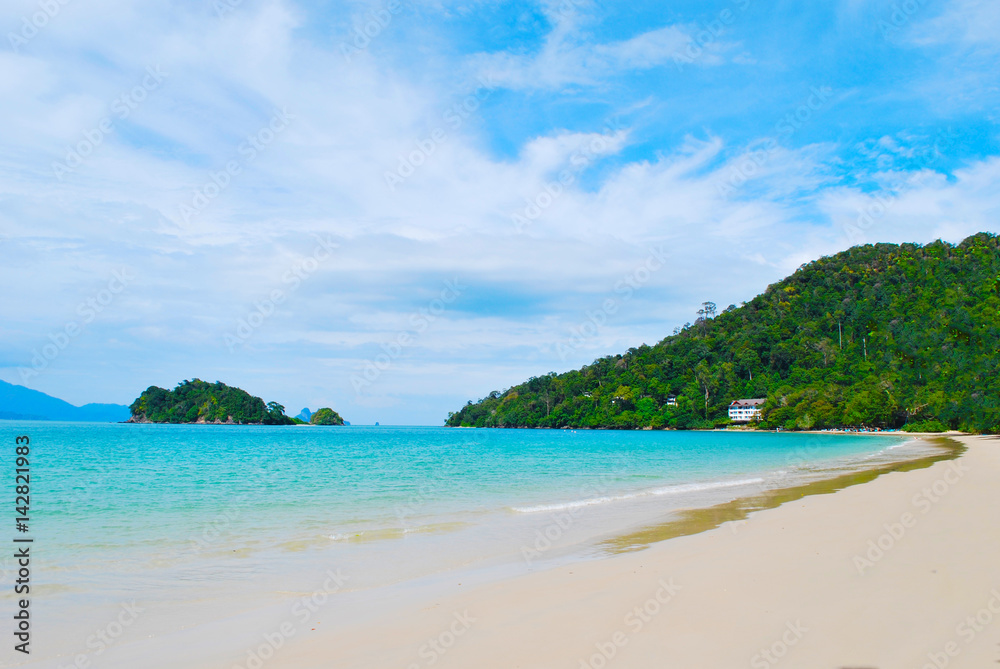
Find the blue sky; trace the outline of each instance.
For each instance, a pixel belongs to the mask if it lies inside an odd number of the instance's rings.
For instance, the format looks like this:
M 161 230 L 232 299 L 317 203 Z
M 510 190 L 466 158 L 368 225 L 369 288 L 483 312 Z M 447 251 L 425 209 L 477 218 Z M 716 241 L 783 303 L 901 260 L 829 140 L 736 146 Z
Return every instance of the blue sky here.
M 1000 6 L 984 1 L 698 2 L 302 2 L 255 0 L 206 2 L 10 0 L 0 12 L 4 44 L 0 54 L 0 269 L 5 283 L 0 324 L 0 377 L 79 403 L 132 401 L 148 384 L 169 387 L 188 377 L 225 381 L 297 410 L 331 405 L 354 423 L 437 424 L 466 401 L 550 371 L 564 371 L 644 342 L 653 343 L 693 318 L 700 302 L 740 303 L 808 261 L 858 243 L 951 240 L 984 230 L 1000 232 L 1000 85 Z

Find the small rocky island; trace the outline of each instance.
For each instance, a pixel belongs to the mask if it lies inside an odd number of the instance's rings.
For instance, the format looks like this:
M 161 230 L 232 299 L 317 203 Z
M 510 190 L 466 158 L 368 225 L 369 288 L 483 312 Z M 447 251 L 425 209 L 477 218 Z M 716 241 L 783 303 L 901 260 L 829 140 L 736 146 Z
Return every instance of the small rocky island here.
M 131 417 L 127 422 L 134 423 L 275 425 L 290 425 L 303 422 L 285 415 L 283 406 L 275 402 L 268 402 L 245 391 L 220 382 L 210 383 L 198 379 L 182 381 L 173 391 L 151 385 L 130 405 Z
M 345 424 L 345 422 L 339 413 L 330 408 L 321 408 L 311 415 L 309 423 L 316 425 L 330 425 L 341 426 Z

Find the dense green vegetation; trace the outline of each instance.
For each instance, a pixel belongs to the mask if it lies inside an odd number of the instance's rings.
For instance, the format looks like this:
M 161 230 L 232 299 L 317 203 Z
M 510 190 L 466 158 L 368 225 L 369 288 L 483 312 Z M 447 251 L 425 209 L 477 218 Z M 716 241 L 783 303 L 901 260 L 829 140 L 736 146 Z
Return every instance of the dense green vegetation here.
M 246 424 L 288 425 L 293 423 L 292 419 L 285 415 L 283 406 L 275 402 L 265 403 L 261 398 L 253 396 L 243 390 L 218 382 L 211 384 L 197 379 L 182 382 L 172 391 L 154 386 L 149 387 L 130 405 L 133 422 L 176 423 L 214 422 Z
M 924 246 L 881 244 L 860 246 L 808 264 L 741 307 L 731 306 L 717 315 L 714 303 L 705 303 L 697 321 L 651 347 L 646 345 L 600 359 L 577 371 L 535 377 L 506 391 L 496 391 L 448 416 L 447 425 L 487 427 L 702 428 L 728 424 L 727 405 L 737 398 L 767 397 L 760 428 L 810 429 L 856 426 L 935 430 L 946 428 L 977 432 L 1000 432 L 1000 354 L 1000 239 L 982 232 L 956 246 L 939 241 Z M 676 395 L 676 406 L 668 405 L 667 398 Z
M 317 425 L 344 425 L 344 420 L 337 412 L 329 408 L 321 408 L 311 415 L 310 423 Z

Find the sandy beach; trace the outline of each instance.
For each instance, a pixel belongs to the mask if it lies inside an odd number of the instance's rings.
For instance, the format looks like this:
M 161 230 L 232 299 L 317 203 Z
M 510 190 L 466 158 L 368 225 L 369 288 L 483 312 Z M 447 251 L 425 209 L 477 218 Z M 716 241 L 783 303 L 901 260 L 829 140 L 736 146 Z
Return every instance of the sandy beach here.
M 1000 662 L 1000 528 L 1000 438 L 951 435 L 952 446 L 914 460 L 853 472 L 665 517 L 659 524 L 631 526 L 599 543 L 588 558 L 577 553 L 558 560 L 469 566 L 381 587 L 367 587 L 332 554 L 296 583 L 310 583 L 310 589 L 275 590 L 239 613 L 221 605 L 209 622 L 190 619 L 169 627 L 148 599 L 138 603 L 143 613 L 120 642 L 89 653 L 28 661 L 27 666 L 86 669 L 90 666 L 206 669 L 321 668 L 382 669 L 469 668 L 572 669 L 694 667 L 826 667 L 837 669 L 988 667 Z M 397 559 L 400 570 L 414 558 L 400 542 Z M 205 603 L 191 601 L 192 612 Z
M 289 640 L 266 664 L 284 667 L 495 667 L 499 668 L 702 667 L 987 667 L 1000 661 L 1000 534 L 1000 439 L 981 437 L 957 437 L 968 449 L 960 458 L 915 471 L 890 473 L 832 494 L 810 496 L 701 533 L 660 542 L 644 550 L 559 567 L 480 586 L 445 585 L 429 597 L 397 602 L 375 602 L 368 611 L 356 610 L 356 624 L 323 625 L 321 630 Z

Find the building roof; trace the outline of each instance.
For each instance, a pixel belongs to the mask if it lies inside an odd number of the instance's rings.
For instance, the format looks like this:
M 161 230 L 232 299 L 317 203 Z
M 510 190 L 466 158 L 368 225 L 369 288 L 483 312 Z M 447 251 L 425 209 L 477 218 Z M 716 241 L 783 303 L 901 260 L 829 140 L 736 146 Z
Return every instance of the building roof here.
M 766 402 L 766 398 L 757 398 L 753 399 L 740 399 L 734 400 L 730 407 L 756 407 Z

